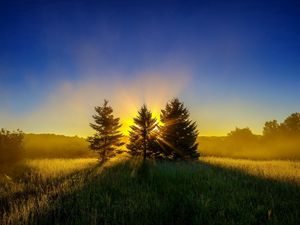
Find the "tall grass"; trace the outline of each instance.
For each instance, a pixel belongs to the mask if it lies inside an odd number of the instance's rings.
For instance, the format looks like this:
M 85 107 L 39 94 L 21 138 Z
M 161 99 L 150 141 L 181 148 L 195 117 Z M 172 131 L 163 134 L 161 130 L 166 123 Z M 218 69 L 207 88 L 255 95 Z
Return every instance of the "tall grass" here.
M 82 158 L 80 159 L 38 159 L 26 160 L 25 163 L 26 166 L 31 169 L 31 172 L 35 173 L 42 177 L 43 178 L 53 178 L 65 176 L 71 173 L 73 173 L 89 167 L 94 165 L 97 163 L 97 159 L 93 158 Z
M 207 161 L 190 163 L 152 162 L 145 164 L 132 160 L 127 160 L 108 165 L 101 166 L 94 165 L 78 171 L 58 176 L 50 176 L 46 179 L 33 178 L 19 182 L 25 187 L 18 195 L 1 196 L 2 216 L 0 224 L 61 224 L 65 225 L 72 224 L 115 224 L 119 225 L 126 224 L 132 225 L 199 224 L 289 224 L 294 225 L 300 223 L 300 215 L 299 211 L 300 205 L 300 190 L 298 185 L 292 181 L 286 182 L 282 180 L 272 180 L 247 174 L 242 170 L 232 168 L 222 167 L 216 164 L 212 165 Z M 249 163 L 244 161 L 238 161 L 242 163 Z M 288 171 L 293 174 L 292 170 Z
M 11 175 L 1 174 L 0 179 L 0 215 L 3 215 L 0 219 L 0 224 L 28 224 L 34 215 L 37 215 L 48 208 L 58 197 L 70 191 L 78 189 L 85 183 L 86 177 L 90 170 L 96 166 L 97 160 L 92 158 L 93 159 L 52 159 L 30 160 L 14 165 L 11 171 L 7 172 Z
M 296 183 L 300 185 L 300 161 L 278 160 L 261 160 L 253 161 L 255 160 L 237 159 L 226 158 L 210 157 L 201 157 L 201 161 L 209 164 L 216 165 L 226 168 L 237 169 L 249 174 L 265 178 L 274 179 L 284 181 L 289 181 Z

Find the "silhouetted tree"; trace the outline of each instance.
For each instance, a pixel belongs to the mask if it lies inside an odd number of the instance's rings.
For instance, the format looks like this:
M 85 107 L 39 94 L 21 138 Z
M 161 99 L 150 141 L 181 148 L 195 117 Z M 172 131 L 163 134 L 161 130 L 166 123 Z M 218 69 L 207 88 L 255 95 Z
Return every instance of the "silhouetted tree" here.
M 237 128 L 229 133 L 227 135 L 227 140 L 226 140 L 224 148 L 228 150 L 226 151 L 231 151 L 238 155 L 242 153 L 248 152 L 250 149 L 251 153 L 256 147 L 258 143 L 258 137 L 252 133 L 252 132 L 248 127 L 246 128 Z
M 281 128 L 284 133 L 284 134 L 289 135 L 296 136 L 300 135 L 300 113 L 293 113 L 285 119 L 283 123 L 281 124 Z
M 113 111 L 112 107 L 108 106 L 108 101 L 104 99 L 104 103 L 102 107 L 97 106 L 95 109 L 96 113 L 93 117 L 95 121 L 95 124 L 90 123 L 90 126 L 97 132 L 92 136 L 87 138 L 90 144 L 90 148 L 98 153 L 102 162 L 105 162 L 109 158 L 113 157 L 122 152 L 120 148 L 124 143 L 120 140 L 123 136 L 119 130 L 121 126 L 119 118 L 114 118 Z
M 134 125 L 130 126 L 131 130 L 129 133 L 129 143 L 126 147 L 129 149 L 132 156 L 142 156 L 144 161 L 148 158 L 158 158 L 160 155 L 159 149 L 156 142 L 157 130 L 157 121 L 152 115 L 151 110 L 150 112 L 144 104 L 138 112 L 138 116 L 134 120 Z
M 263 129 L 263 133 L 264 137 L 274 138 L 277 137 L 283 137 L 281 138 L 287 137 L 292 138 L 296 136 L 296 137 L 300 135 L 300 113 L 294 113 L 289 116 L 283 122 L 279 124 L 276 120 L 271 121 L 267 121 Z
M 0 163 L 10 163 L 15 162 L 21 159 L 22 155 L 23 140 L 24 136 L 23 132 L 19 130 L 15 131 L 12 132 L 1 128 L 0 133 Z
M 277 121 L 278 120 L 271 120 L 273 121 L 268 121 L 264 124 L 263 131 L 263 136 L 266 137 L 273 137 L 278 136 L 278 135 L 280 132 L 280 126 Z
M 166 104 L 165 110 L 161 110 L 160 120 L 164 124 L 160 129 L 159 141 L 162 149 L 167 158 L 174 159 L 196 159 L 200 156 L 197 150 L 198 143 L 196 142 L 198 134 L 196 123 L 191 121 L 189 118 L 190 115 L 188 110 L 180 100 L 176 98 Z
M 256 137 L 248 127 L 246 128 L 237 128 L 226 135 L 232 140 L 235 141 L 239 141 L 243 142 L 248 141 L 252 141 L 256 139 Z

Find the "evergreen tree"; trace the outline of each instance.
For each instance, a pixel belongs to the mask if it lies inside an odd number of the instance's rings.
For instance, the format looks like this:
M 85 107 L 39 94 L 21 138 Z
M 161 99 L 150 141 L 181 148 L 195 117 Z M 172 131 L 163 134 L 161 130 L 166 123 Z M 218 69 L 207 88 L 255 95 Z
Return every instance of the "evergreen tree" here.
M 196 159 L 200 156 L 197 150 L 198 143 L 196 143 L 198 134 L 196 123 L 189 120 L 189 112 L 179 100 L 176 98 L 171 101 L 167 103 L 165 109 L 161 111 L 160 119 L 163 125 L 160 129 L 160 134 L 159 141 L 166 156 L 171 159 Z
M 160 155 L 159 149 L 156 142 L 157 130 L 157 121 L 152 115 L 151 110 L 150 112 L 144 104 L 139 111 L 137 116 L 134 120 L 134 125 L 130 126 L 131 130 L 129 133 L 129 143 L 126 147 L 130 150 L 130 154 L 134 156 L 138 156 L 142 155 L 144 160 L 147 158 L 158 158 Z
M 90 126 L 97 132 L 92 136 L 87 138 L 90 144 L 90 148 L 98 153 L 100 157 L 101 162 L 105 162 L 108 159 L 115 156 L 117 154 L 121 153 L 120 147 L 124 144 L 121 140 L 123 136 L 119 130 L 121 126 L 118 118 L 114 118 L 113 111 L 112 107 L 108 106 L 108 101 L 104 99 L 104 103 L 102 107 L 97 106 L 95 109 L 96 113 L 93 117 L 95 121 L 95 124 L 90 123 Z

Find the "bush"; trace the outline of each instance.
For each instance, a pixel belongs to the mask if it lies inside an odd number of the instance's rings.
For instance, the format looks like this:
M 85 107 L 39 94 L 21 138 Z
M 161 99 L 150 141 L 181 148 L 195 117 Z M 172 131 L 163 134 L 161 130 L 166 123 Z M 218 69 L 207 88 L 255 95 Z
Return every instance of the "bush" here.
M 22 149 L 23 139 L 24 135 L 22 131 L 18 130 L 12 132 L 1 128 L 0 133 L 0 163 L 12 163 L 18 161 L 22 158 Z

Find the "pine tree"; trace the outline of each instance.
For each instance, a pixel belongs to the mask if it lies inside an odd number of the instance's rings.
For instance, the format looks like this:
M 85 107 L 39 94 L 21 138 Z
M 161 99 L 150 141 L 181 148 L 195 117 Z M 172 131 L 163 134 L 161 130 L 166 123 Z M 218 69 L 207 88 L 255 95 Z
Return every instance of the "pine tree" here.
M 118 118 L 114 118 L 113 111 L 112 107 L 108 106 L 108 101 L 104 99 L 104 103 L 102 107 L 97 106 L 95 109 L 96 113 L 93 117 L 95 121 L 95 124 L 90 123 L 90 126 L 97 132 L 92 136 L 87 138 L 90 144 L 90 148 L 98 153 L 100 157 L 101 162 L 105 162 L 109 158 L 113 157 L 122 152 L 120 148 L 124 143 L 120 140 L 123 136 L 119 130 L 121 126 Z
M 166 156 L 171 159 L 196 159 L 199 157 L 199 153 L 197 151 L 198 143 L 196 143 L 198 134 L 196 123 L 189 120 L 189 112 L 187 108 L 185 108 L 184 104 L 180 102 L 177 98 L 176 98 L 171 101 L 167 103 L 165 109 L 161 111 L 160 119 L 163 125 L 160 129 L 159 141 Z
M 158 158 L 160 155 L 159 149 L 156 142 L 157 130 L 157 121 L 152 115 L 151 110 L 150 112 L 144 104 L 139 111 L 137 116 L 134 120 L 134 125 L 130 126 L 131 130 L 129 133 L 129 143 L 126 147 L 130 150 L 130 154 L 134 156 L 143 156 L 143 160 L 146 160 L 146 158 Z

